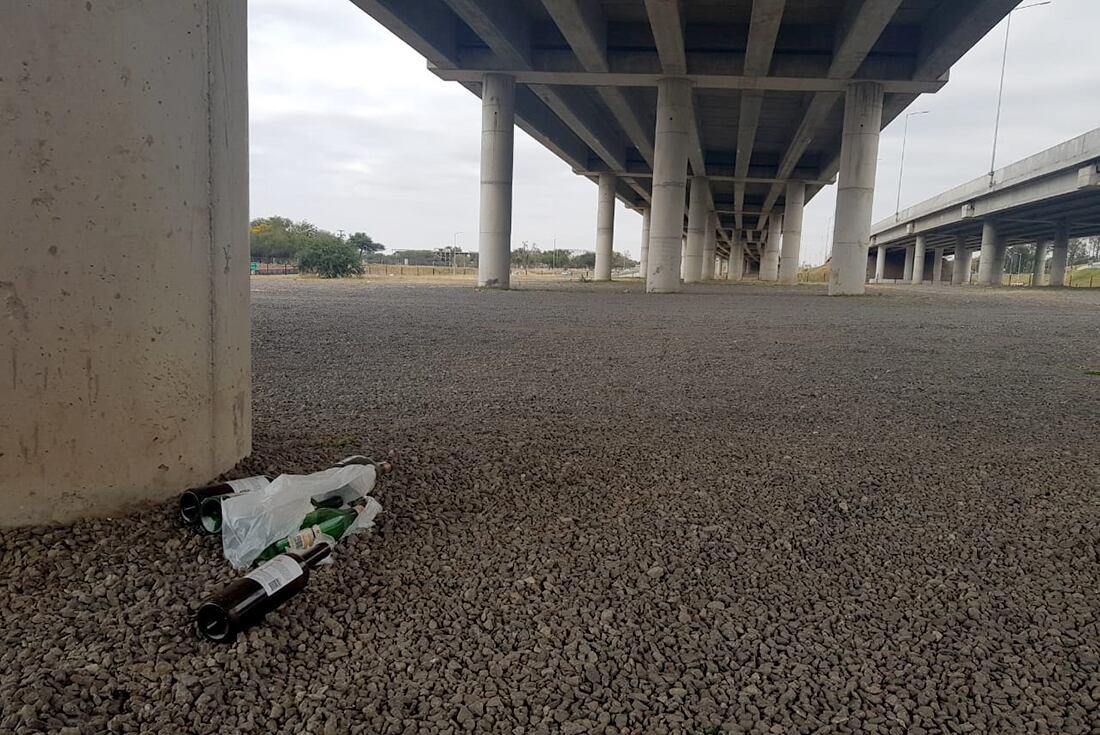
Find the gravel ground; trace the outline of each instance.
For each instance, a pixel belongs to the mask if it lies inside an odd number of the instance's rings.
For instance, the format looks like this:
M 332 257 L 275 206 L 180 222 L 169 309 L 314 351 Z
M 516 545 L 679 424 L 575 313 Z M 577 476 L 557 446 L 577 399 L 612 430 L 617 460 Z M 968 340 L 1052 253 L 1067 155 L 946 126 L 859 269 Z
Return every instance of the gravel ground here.
M 383 485 L 384 524 L 338 550 L 338 563 L 316 573 L 307 591 L 229 648 L 202 642 L 190 627 L 199 600 L 234 577 L 215 542 L 179 528 L 171 501 L 131 517 L 58 528 L 0 532 L 0 732 L 321 733 L 962 733 L 1100 733 L 1100 469 L 1097 462 L 1100 368 L 1100 291 L 1045 293 L 880 287 L 864 298 L 827 299 L 818 287 L 707 286 L 673 297 L 645 297 L 635 285 L 546 287 L 502 293 L 451 286 L 255 280 L 255 453 L 236 473 L 317 470 L 348 452 L 393 453 L 398 469 Z

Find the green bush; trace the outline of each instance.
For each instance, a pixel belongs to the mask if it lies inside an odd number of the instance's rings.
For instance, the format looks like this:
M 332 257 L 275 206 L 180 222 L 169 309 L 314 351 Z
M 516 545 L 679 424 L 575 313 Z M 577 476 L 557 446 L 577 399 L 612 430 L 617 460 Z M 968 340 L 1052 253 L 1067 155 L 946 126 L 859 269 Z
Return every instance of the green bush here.
M 355 246 L 334 236 L 318 233 L 311 237 L 300 253 L 300 269 L 305 272 L 315 273 L 324 278 L 337 278 L 361 275 L 364 271 L 359 249 Z

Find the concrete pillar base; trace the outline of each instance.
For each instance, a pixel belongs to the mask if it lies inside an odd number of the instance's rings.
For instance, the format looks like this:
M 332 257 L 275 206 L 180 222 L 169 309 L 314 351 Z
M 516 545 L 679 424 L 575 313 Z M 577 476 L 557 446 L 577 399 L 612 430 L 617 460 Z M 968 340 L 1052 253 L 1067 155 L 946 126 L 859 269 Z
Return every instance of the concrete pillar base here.
M 612 268 L 616 190 L 618 181 L 614 174 L 603 173 L 599 175 L 598 198 L 597 229 L 594 275 L 594 281 L 610 281 Z
M 870 239 L 871 217 L 883 104 L 883 86 L 869 81 L 850 84 L 846 93 L 844 119 L 829 288 L 829 295 L 858 295 L 864 293 L 867 274 L 867 255 Z
M 81 517 L 114 515 L 207 481 L 230 468 L 251 450 L 249 310 L 247 29 L 245 3 L 198 0 L 179 4 L 104 0 L 92 3 L 26 2 L 5 4 L 0 69 L 19 71 L 19 94 L 5 94 L 0 147 L 8 155 L 0 182 L 1 218 L 10 235 L 0 251 L 0 302 L 7 318 L 0 318 L 0 381 L 5 395 L 0 401 L 0 526 L 68 522 Z M 0 84 L 15 90 L 15 71 Z
M 481 172 L 479 226 L 479 287 L 505 289 L 510 288 L 511 256 L 512 192 L 514 144 L 514 78 L 508 75 L 491 73 L 484 76 L 482 98 Z
M 671 293 L 680 291 L 680 266 L 689 137 L 694 118 L 692 107 L 692 86 L 689 80 L 682 78 L 665 78 L 658 81 L 657 122 L 655 136 L 655 155 L 649 254 L 646 289 L 647 293 Z
M 781 250 L 778 272 L 779 283 L 785 285 L 797 285 L 800 260 L 800 249 L 805 200 L 805 184 L 801 182 L 790 182 L 786 187 L 786 196 L 782 227 Z

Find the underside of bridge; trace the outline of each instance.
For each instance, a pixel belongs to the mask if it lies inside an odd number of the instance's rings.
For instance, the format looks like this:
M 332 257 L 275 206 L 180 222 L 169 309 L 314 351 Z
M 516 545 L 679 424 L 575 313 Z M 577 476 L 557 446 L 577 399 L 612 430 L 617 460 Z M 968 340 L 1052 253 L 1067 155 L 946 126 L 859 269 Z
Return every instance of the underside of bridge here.
M 691 201 L 708 210 L 695 219 L 704 223 L 713 211 L 718 259 L 734 255 L 760 261 L 763 280 L 789 280 L 798 256 L 802 205 L 840 174 L 840 189 L 834 241 L 839 250 L 833 287 L 839 294 L 862 291 L 878 133 L 921 93 L 934 92 L 946 82 L 949 67 L 1017 4 L 1010 0 L 576 0 L 352 0 L 424 56 L 435 73 L 482 95 L 486 76 L 510 90 L 514 122 L 568 163 L 576 172 L 597 180 L 632 209 L 653 210 L 645 273 L 655 291 L 677 290 L 681 274 L 687 283 L 714 275 L 705 235 L 692 236 Z M 507 246 L 499 217 L 481 244 L 482 251 Z M 507 285 L 505 274 L 483 273 L 482 285 Z M 799 228 L 778 226 L 793 207 Z M 689 197 L 687 180 L 705 188 L 705 196 Z M 687 232 L 683 273 L 677 242 Z M 489 196 L 501 200 L 511 195 L 498 189 Z M 779 236 L 788 268 L 781 269 Z

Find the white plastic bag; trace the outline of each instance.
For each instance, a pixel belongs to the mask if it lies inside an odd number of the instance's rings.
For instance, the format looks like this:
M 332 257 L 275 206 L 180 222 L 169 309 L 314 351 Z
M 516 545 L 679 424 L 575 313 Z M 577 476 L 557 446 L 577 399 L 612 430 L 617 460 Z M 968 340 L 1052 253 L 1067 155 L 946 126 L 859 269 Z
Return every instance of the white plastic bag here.
M 271 544 L 298 531 L 303 518 L 314 509 L 313 500 L 321 501 L 338 495 L 344 503 L 370 494 L 375 484 L 376 472 L 374 465 L 351 465 L 329 469 L 308 475 L 280 475 L 265 488 L 227 498 L 222 504 L 222 528 L 223 554 L 235 569 L 246 569 Z M 366 508 L 375 512 L 360 514 L 352 528 L 356 530 L 370 526 L 374 517 L 381 508 L 376 501 Z

